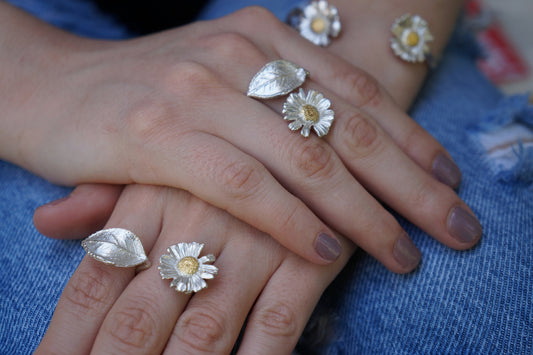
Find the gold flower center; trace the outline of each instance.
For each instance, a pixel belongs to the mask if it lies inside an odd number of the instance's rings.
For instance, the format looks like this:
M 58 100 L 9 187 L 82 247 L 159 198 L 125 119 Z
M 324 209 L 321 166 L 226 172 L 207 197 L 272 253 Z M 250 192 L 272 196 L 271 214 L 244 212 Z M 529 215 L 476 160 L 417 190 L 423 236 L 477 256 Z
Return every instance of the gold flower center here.
M 195 274 L 198 270 L 199 266 L 199 263 L 197 259 L 193 257 L 189 256 L 182 258 L 178 263 L 177 267 L 178 269 L 182 274 L 191 275 Z
M 326 28 L 326 21 L 322 18 L 319 17 L 315 17 L 311 22 L 311 28 L 313 32 L 318 34 L 324 32 L 324 31 Z
M 301 109 L 305 120 L 308 121 L 315 123 L 319 121 L 320 115 L 318 110 L 314 106 L 310 105 L 304 105 Z
M 419 36 L 417 32 L 412 31 L 410 32 L 409 32 L 405 39 L 407 44 L 408 45 L 412 47 L 417 45 L 419 42 Z

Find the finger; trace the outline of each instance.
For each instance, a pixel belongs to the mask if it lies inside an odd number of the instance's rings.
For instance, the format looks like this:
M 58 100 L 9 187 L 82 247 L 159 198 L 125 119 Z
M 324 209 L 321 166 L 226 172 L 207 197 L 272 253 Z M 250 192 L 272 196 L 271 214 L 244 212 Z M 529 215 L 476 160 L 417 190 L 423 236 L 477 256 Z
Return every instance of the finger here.
M 420 260 L 420 254 L 393 216 L 384 209 L 353 177 L 327 142 L 314 136 L 304 139 L 287 129 L 280 116 L 261 104 L 248 100 L 241 95 L 237 95 L 230 100 L 235 104 L 233 108 L 228 108 L 228 112 L 234 112 L 234 120 L 241 129 L 248 132 L 257 132 L 253 135 L 243 135 L 222 123 L 213 122 L 208 129 L 215 131 L 242 150 L 262 161 L 279 181 L 315 211 L 327 223 L 347 236 L 395 272 L 406 272 L 412 270 Z M 291 241 L 277 235 L 272 236 L 290 250 L 301 254 L 299 248 L 311 247 L 329 249 L 329 241 L 320 239 L 290 237 Z M 238 113 L 242 109 L 256 114 L 239 120 Z M 401 247 L 401 254 L 397 249 Z
M 298 139 L 279 124 L 280 119 L 260 106 L 252 107 L 250 102 L 237 96 L 231 100 L 234 104 L 234 120 L 239 128 L 249 132 L 258 132 L 254 135 L 241 135 L 237 130 L 218 121 L 211 122 L 206 129 L 216 132 L 265 164 L 274 175 L 279 180 L 305 202 L 327 223 L 347 236 L 379 260 L 390 269 L 397 272 L 406 272 L 415 267 L 420 257 L 420 253 L 393 217 L 382 208 L 350 175 L 355 175 L 365 188 L 443 243 L 457 249 L 466 249 L 476 243 L 481 234 L 481 228 L 474 215 L 452 190 L 434 180 L 397 147 L 395 143 L 372 117 L 351 105 L 311 80 L 303 86 L 313 87 L 324 93 L 333 102 L 337 117 L 333 131 L 325 139 L 334 149 L 315 137 L 311 137 L 307 140 Z M 235 73 L 231 76 L 238 87 L 237 81 L 245 81 L 245 74 Z M 267 104 L 280 112 L 281 100 L 272 100 Z M 257 113 L 239 120 L 239 110 Z M 460 210 L 461 222 L 452 222 L 455 209 Z M 331 199 L 332 195 L 340 197 L 335 200 Z M 232 72 L 229 68 L 223 72 Z M 358 206 L 366 206 L 363 210 Z M 346 170 L 342 163 L 351 171 Z
M 97 230 L 102 229 L 112 212 L 123 188 L 124 187 L 120 185 L 90 184 L 78 185 L 68 196 L 61 199 L 53 201 L 37 208 L 34 214 L 33 220 L 36 228 L 42 234 L 52 238 L 63 239 L 78 239 L 83 238 L 93 233 Z
M 303 257 L 315 263 L 323 264 L 330 263 L 337 259 L 341 252 L 340 245 L 329 228 L 301 201 L 286 190 L 274 179 L 264 165 L 227 142 L 211 135 L 202 133 L 196 133 L 181 137 L 180 143 L 189 148 L 178 152 L 165 152 L 150 146 L 144 146 L 151 157 L 152 147 L 159 158 L 146 161 L 146 165 L 165 173 L 152 180 L 144 176 L 134 179 L 146 183 L 157 182 L 170 185 L 176 183 L 176 177 L 182 180 L 181 186 L 186 186 L 188 190 L 205 201 L 229 212 L 240 219 L 274 237 L 289 249 L 293 250 Z M 234 97 L 227 94 L 226 100 L 232 108 L 220 111 L 219 122 L 228 122 L 233 118 L 233 114 L 241 114 L 235 112 Z M 169 165 L 168 161 L 188 162 L 180 167 Z M 248 100 L 241 95 L 239 100 Z
M 377 81 L 364 71 L 351 65 L 338 57 L 315 46 L 310 47 L 306 44 L 300 52 L 298 46 L 291 46 L 286 48 L 292 52 L 287 54 L 288 58 L 294 58 L 300 63 L 305 63 L 307 69 L 313 73 L 313 80 L 325 87 L 356 107 L 370 114 L 391 137 L 396 144 L 410 157 L 439 181 L 454 188 L 459 185 L 461 178 L 460 170 L 442 145 L 395 104 L 391 97 Z M 324 61 L 330 64 L 324 66 Z
M 99 329 L 107 313 L 124 289 L 134 276 L 135 271 L 130 268 L 125 269 L 103 264 L 86 255 L 67 284 L 58 303 L 48 330 L 39 347 L 37 353 L 72 354 L 89 352 Z M 141 239 L 146 250 L 150 250 L 154 240 L 159 233 L 162 213 L 150 187 L 144 187 L 142 196 L 135 194 L 128 195 L 121 197 L 106 227 L 120 227 L 128 229 L 138 235 Z M 146 216 L 142 221 L 136 217 L 139 215 Z
M 308 80 L 304 86 L 314 87 L 331 99 L 336 108 L 337 114 L 335 133 L 327 136 L 327 140 L 350 170 L 370 191 L 442 242 L 457 249 L 465 249 L 476 243 L 481 234 L 481 227 L 473 214 L 454 192 L 432 181 L 428 181 L 427 176 L 420 168 L 414 165 L 409 157 L 403 153 L 376 120 L 312 80 Z M 238 135 L 219 124 L 210 128 L 215 131 L 222 133 L 225 138 L 233 142 L 241 149 L 262 161 L 289 189 L 311 206 L 314 211 L 333 227 L 349 237 L 375 256 L 383 245 L 365 246 L 365 242 L 370 243 L 367 232 L 365 241 L 356 237 L 354 231 L 346 230 L 346 224 L 338 224 L 328 219 L 318 208 L 325 205 L 310 200 L 308 191 L 297 190 L 299 186 L 305 184 L 305 178 L 299 180 L 297 186 L 288 184 L 292 178 L 283 176 L 283 172 L 291 170 L 287 166 L 278 171 L 280 163 L 288 158 L 269 160 L 269 151 L 262 148 L 266 146 L 282 147 L 288 145 L 282 141 L 271 144 L 267 141 L 260 144 L 257 135 L 253 136 L 255 147 L 251 141 L 242 143 L 247 137 Z M 254 65 L 258 68 L 262 65 L 261 61 L 265 55 L 247 56 L 248 66 L 241 65 L 238 70 L 222 60 L 222 72 L 227 74 L 226 78 L 234 87 L 244 91 L 248 81 L 254 70 L 248 68 Z M 228 33 L 209 36 L 204 40 L 210 42 L 232 43 L 232 53 L 239 47 L 241 52 L 253 52 L 253 45 L 246 40 Z M 409 252 L 412 262 L 418 252 L 403 234 L 396 233 L 392 237 L 389 232 L 386 243 L 389 262 L 392 263 L 393 245 L 405 245 L 401 249 Z M 246 122 L 239 121 L 238 126 L 250 132 L 262 130 L 272 134 L 274 128 L 262 116 L 261 127 L 253 127 L 254 121 L 247 115 Z M 390 172 L 393 167 L 399 170 L 407 185 L 400 187 L 402 194 L 394 192 L 398 185 L 392 181 Z M 448 162 L 439 165 L 432 163 L 432 167 L 450 173 L 450 162 L 443 153 L 437 153 L 437 160 Z M 280 112 L 281 100 L 270 100 L 267 104 Z M 461 221 L 454 223 L 454 215 L 461 215 Z M 327 184 L 322 180 L 321 188 L 327 192 Z M 418 198 L 424 198 L 424 203 L 420 205 Z M 294 39 L 304 47 L 305 42 Z M 239 103 L 238 107 L 244 107 L 245 103 Z M 453 176 L 454 172 L 443 175 Z M 314 158 L 307 161 L 320 161 Z M 330 211 L 339 212 L 333 207 Z M 437 227 L 430 225 L 437 222 Z M 427 135 L 429 141 L 434 141 Z M 316 46 L 309 47 L 316 50 Z M 442 165 L 449 167 L 443 169 Z M 379 259 L 386 264 L 385 260 Z
M 353 177 L 337 154 L 325 141 L 313 136 L 308 139 L 299 138 L 286 128 L 279 113 L 273 112 L 261 103 L 247 98 L 238 92 L 233 92 L 225 101 L 232 103 L 224 108 L 224 113 L 232 118 L 231 123 L 224 119 L 202 122 L 206 131 L 215 132 L 222 138 L 233 143 L 241 152 L 245 152 L 262 162 L 279 182 L 304 202 L 326 222 L 337 230 L 351 239 L 395 272 L 409 272 L 419 263 L 420 253 L 392 215 L 385 210 Z M 308 234 L 303 237 L 270 233 L 280 243 L 296 253 L 303 255 L 301 249 L 313 248 L 323 254 L 327 252 L 339 250 L 329 239 Z M 237 87 L 247 80 L 246 66 L 242 65 L 238 70 L 225 67 L 222 60 L 219 67 Z M 250 43 L 232 35 L 216 35 L 203 41 L 225 43 L 232 42 L 236 51 L 236 46 L 250 47 Z M 279 111 L 282 101 L 278 100 L 271 100 L 269 105 Z M 199 196 L 209 200 L 209 195 Z M 249 134 L 241 134 L 241 132 L 253 132 Z M 248 52 L 241 48 L 240 52 Z
M 195 354 L 229 354 L 236 341 L 248 314 L 256 299 L 272 273 L 276 269 L 285 253 L 283 249 L 268 236 L 248 228 L 243 228 L 233 234 L 233 238 L 226 243 L 216 263 L 219 268 L 219 274 L 206 290 L 193 296 L 182 315 L 181 314 L 166 348 L 166 353 L 172 354 L 181 352 Z
M 473 213 L 452 189 L 432 178 L 401 150 L 396 145 L 375 121 L 368 115 L 350 105 L 345 105 L 341 99 L 336 107 L 339 119 L 332 135 L 326 138 L 350 170 L 373 195 L 441 242 L 456 249 L 466 249 L 475 244 L 481 236 L 481 227 Z M 457 223 L 467 223 L 456 228 L 451 219 L 456 210 L 460 210 L 465 220 Z
M 288 354 L 292 352 L 312 312 L 324 290 L 347 261 L 348 257 L 343 257 L 339 262 L 325 267 L 319 267 L 310 264 L 299 258 L 291 257 L 287 258 L 272 276 L 259 297 L 248 319 L 245 332 L 238 354 Z M 352 248 L 347 244 L 343 244 L 347 251 L 346 256 L 351 254 Z
M 240 150 L 249 154 L 262 162 L 280 183 L 303 201 L 325 221 L 341 233 L 346 235 L 392 270 L 396 272 L 408 272 L 416 266 L 420 258 L 420 253 L 396 221 L 352 176 L 334 150 L 325 142 L 315 137 L 300 139 L 287 129 L 280 116 L 281 100 L 269 100 L 267 104 L 279 112 L 274 113 L 259 102 L 249 100 L 238 91 L 233 93 L 226 101 L 233 104 L 224 107 L 224 113 L 233 119 L 229 122 L 223 119 L 202 122 L 206 131 L 212 132 L 232 143 Z M 259 53 L 250 41 L 234 34 L 223 33 L 204 37 L 199 45 L 208 48 L 216 47 L 217 58 L 230 58 L 233 52 L 246 53 L 244 62 L 238 68 L 224 60 L 217 61 L 217 70 L 225 74 L 224 79 L 235 87 L 244 87 L 255 69 L 251 66 L 262 66 L 265 60 L 265 54 Z M 288 240 L 278 234 L 270 234 L 290 250 L 302 255 L 299 249 L 313 246 L 317 249 L 332 250 L 327 239 L 300 238 L 297 245 L 293 236 Z M 210 51 L 200 58 L 208 65 Z M 225 48 L 217 48 L 223 43 Z M 252 132 L 245 135 L 240 132 Z
M 214 264 L 220 269 L 219 275 L 208 283 L 208 288 L 192 296 L 177 292 L 169 286 L 169 281 L 161 279 L 158 269 L 153 267 L 141 273 L 134 278 L 108 313 L 93 347 L 93 353 L 125 353 L 130 354 L 161 353 L 164 348 L 170 353 L 202 353 L 208 351 L 212 353 L 228 353 L 236 339 L 248 312 L 266 280 L 281 258 L 281 253 L 263 251 L 280 250 L 270 238 L 236 220 L 228 218 L 228 214 L 209 206 L 203 202 L 184 197 L 184 193 L 172 193 L 167 198 L 163 228 L 149 258 L 156 259 L 167 252 L 168 246 L 185 241 L 206 243 L 201 255 L 212 253 L 218 256 Z
M 190 295 L 179 293 L 169 287 L 169 281 L 161 279 L 158 267 L 154 266 L 138 274 L 127 286 L 107 314 L 101 326 L 93 346 L 92 353 L 119 353 L 130 354 L 161 353 L 179 316 L 187 305 Z M 153 247 L 150 252 L 149 257 L 153 265 L 159 264 L 158 259 L 164 254 L 168 254 L 167 248 L 179 242 L 188 242 L 192 241 L 203 242 L 207 244 L 202 254 L 212 253 L 218 255 L 224 239 L 211 237 L 205 240 L 200 240 L 198 235 L 203 235 L 203 219 L 210 223 L 224 226 L 224 221 L 220 216 L 209 211 L 215 210 L 202 201 L 191 199 L 187 193 L 177 190 L 165 189 L 163 193 L 165 201 L 161 216 L 163 223 L 162 228 Z
M 291 28 L 282 23 L 268 11 L 257 7 L 252 7 L 221 19 L 226 31 L 231 28 L 238 33 L 248 38 L 251 30 L 257 35 L 250 39 L 272 57 L 290 60 L 301 65 L 311 73 L 313 79 L 323 86 L 357 107 L 371 114 L 396 143 L 405 152 L 424 169 L 440 181 L 452 187 L 457 187 L 461 178 L 461 172 L 450 156 L 438 141 L 416 123 L 398 107 L 388 93 L 367 73 L 329 51 L 301 38 L 299 34 Z

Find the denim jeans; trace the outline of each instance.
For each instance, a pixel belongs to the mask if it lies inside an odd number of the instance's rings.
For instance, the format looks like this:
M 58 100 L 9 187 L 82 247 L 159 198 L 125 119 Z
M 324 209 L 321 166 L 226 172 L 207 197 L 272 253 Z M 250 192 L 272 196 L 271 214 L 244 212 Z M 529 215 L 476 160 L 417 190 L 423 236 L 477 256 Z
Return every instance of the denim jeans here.
M 526 95 L 505 97 L 476 69 L 473 45 L 468 36 L 458 31 L 448 47 L 439 66 L 429 77 L 411 112 L 412 117 L 440 141 L 462 169 L 463 179 L 457 193 L 474 211 L 484 227 L 482 241 L 469 251 L 456 251 L 442 245 L 402 218 L 398 219 L 423 253 L 423 261 L 416 271 L 406 275 L 393 274 L 361 250 L 355 254 L 345 269 L 325 292 L 296 349 L 300 354 L 453 354 L 462 353 L 497 354 L 533 354 L 533 149 L 527 142 L 533 134 L 533 110 Z M 84 255 L 79 242 L 50 240 L 39 234 L 32 225 L 32 215 L 35 207 L 67 194 L 71 189 L 53 185 L 36 176 L 9 163 L 0 161 L 0 354 L 28 354 L 34 350 L 45 332 L 64 286 Z M 11 0 L 50 22 L 82 35 L 103 38 L 120 38 L 128 35 L 122 27 L 83 0 Z M 228 13 L 252 1 L 217 1 L 207 7 L 201 17 L 212 18 Z M 267 0 L 259 2 L 283 19 L 292 6 L 291 1 Z

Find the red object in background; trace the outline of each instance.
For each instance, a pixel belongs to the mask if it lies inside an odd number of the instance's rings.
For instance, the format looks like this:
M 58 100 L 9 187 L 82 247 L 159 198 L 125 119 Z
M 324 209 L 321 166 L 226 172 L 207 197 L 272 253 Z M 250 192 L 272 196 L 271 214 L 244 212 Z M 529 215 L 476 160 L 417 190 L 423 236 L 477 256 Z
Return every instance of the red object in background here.
M 505 34 L 502 28 L 496 20 L 494 14 L 484 6 L 481 0 L 468 0 L 466 6 L 466 14 L 468 20 L 476 32 L 475 34 L 477 39 L 484 50 L 485 57 L 479 60 L 479 67 L 491 81 L 497 84 L 507 83 L 522 80 L 528 77 L 529 71 L 525 61 L 513 45 Z

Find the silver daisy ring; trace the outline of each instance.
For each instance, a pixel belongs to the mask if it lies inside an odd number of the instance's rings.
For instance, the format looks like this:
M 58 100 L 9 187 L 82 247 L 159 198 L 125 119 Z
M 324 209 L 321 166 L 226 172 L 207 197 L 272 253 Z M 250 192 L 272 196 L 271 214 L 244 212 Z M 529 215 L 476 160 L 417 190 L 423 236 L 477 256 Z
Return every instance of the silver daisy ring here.
M 339 14 L 337 8 L 331 5 L 325 0 L 312 0 L 303 8 L 299 7 L 292 11 L 288 19 L 288 23 L 298 31 L 300 35 L 316 45 L 322 46 L 326 46 L 330 44 L 331 40 L 339 35 L 341 28 L 341 24 Z
M 178 291 L 188 294 L 192 292 L 197 292 L 207 287 L 206 279 L 212 279 L 218 274 L 218 267 L 209 264 L 215 261 L 215 257 L 210 254 L 205 256 L 199 257 L 200 253 L 204 246 L 202 243 L 190 242 L 192 243 L 180 243 L 173 245 L 167 249 L 168 254 L 161 255 L 159 268 L 162 279 L 172 279 L 170 286 Z
M 319 137 L 327 135 L 334 119 L 334 111 L 330 109 L 331 102 L 320 93 L 314 90 L 310 90 L 306 93 L 301 87 L 298 92 L 290 94 L 283 106 L 282 112 L 285 120 L 290 121 L 289 128 L 294 131 L 301 129 L 301 136 L 308 137 L 312 128 Z
M 395 20 L 391 27 L 392 36 L 390 40 L 392 51 L 404 61 L 415 63 L 420 63 L 426 61 L 431 68 L 435 63 L 430 49 L 429 44 L 434 38 L 430 31 L 427 23 L 423 18 L 418 15 L 404 14 Z
M 282 112 L 285 120 L 291 121 L 289 128 L 294 131 L 301 129 L 301 133 L 304 137 L 308 137 L 312 128 L 320 138 L 328 133 L 334 118 L 334 111 L 329 109 L 331 102 L 320 93 L 314 90 L 310 90 L 306 93 L 301 87 L 298 92 L 294 92 L 290 94 L 283 106 Z M 303 68 L 292 62 L 282 59 L 270 62 L 261 68 L 259 72 L 254 75 L 249 85 L 247 96 L 263 99 L 268 99 L 286 95 L 303 85 L 309 73 Z

